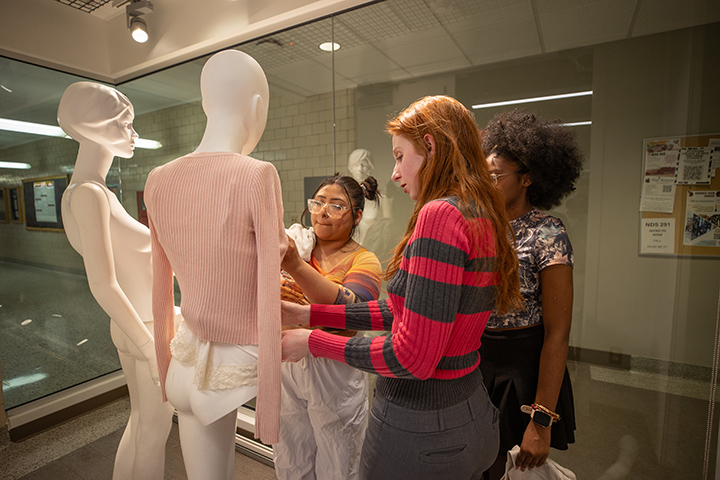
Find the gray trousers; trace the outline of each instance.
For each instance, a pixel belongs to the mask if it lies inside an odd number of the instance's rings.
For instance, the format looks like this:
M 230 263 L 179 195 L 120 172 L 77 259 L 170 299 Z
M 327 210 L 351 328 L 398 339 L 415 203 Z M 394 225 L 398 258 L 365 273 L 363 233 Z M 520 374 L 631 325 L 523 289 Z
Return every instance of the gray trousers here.
M 498 411 L 490 401 L 484 385 L 481 385 L 470 398 L 445 409 L 425 411 L 413 410 L 398 406 L 378 396 L 374 398 L 361 456 L 360 475 L 361 480 L 460 480 L 481 479 L 484 471 L 491 466 L 497 457 L 499 445 Z

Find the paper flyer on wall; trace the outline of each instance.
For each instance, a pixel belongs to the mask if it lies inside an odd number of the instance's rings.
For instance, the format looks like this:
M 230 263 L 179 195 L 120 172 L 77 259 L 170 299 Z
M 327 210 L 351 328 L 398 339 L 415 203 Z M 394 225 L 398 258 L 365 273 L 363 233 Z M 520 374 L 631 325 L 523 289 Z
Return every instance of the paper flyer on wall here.
M 711 177 L 711 154 L 714 148 L 708 147 L 687 147 L 680 150 L 676 172 L 676 183 L 685 185 L 702 184 L 709 184 Z
M 683 244 L 690 246 L 701 246 L 720 247 L 720 191 L 716 190 L 710 191 L 688 191 L 687 198 Z
M 640 207 L 640 211 L 649 212 L 672 213 L 676 189 L 676 174 L 680 150 L 680 139 L 676 138 L 646 142 L 645 149 L 643 186 Z
M 675 246 L 675 218 L 646 218 L 641 220 L 641 233 L 640 254 L 673 254 Z
M 57 211 L 55 197 L 55 184 L 51 181 L 38 181 L 34 183 L 34 198 L 35 214 L 37 222 L 49 222 L 53 223 L 58 221 Z

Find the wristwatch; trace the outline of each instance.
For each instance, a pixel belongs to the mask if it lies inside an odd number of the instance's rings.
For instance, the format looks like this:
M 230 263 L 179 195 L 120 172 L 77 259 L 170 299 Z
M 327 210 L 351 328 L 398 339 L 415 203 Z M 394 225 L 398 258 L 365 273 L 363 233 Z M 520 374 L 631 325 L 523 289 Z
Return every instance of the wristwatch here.
M 550 415 L 540 410 L 534 409 L 530 406 L 524 405 L 520 408 L 522 412 L 530 414 L 532 421 L 536 424 L 544 428 L 547 428 L 551 426 L 553 422 L 553 417 Z
M 533 410 L 531 414 L 531 418 L 534 423 L 544 428 L 548 428 L 552 423 L 553 420 L 551 416 L 546 413 L 539 410 Z

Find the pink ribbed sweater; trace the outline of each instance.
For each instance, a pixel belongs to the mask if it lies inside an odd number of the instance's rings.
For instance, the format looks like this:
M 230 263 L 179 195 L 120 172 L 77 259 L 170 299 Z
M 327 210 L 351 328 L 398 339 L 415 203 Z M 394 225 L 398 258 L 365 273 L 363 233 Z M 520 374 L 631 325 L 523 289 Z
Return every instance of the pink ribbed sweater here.
M 280 291 L 280 263 L 287 247 L 287 238 L 282 221 L 283 211 L 279 176 L 273 165 L 237 153 L 192 153 L 156 168 L 149 174 L 144 193 L 152 239 L 154 331 L 161 385 L 165 399 L 165 380 L 171 357 L 169 345 L 174 335 L 173 324 L 174 314 L 173 271 L 181 291 L 181 309 L 184 320 L 197 338 L 226 343 L 259 345 L 258 386 L 255 436 L 270 444 L 277 442 L 279 429 L 281 346 Z

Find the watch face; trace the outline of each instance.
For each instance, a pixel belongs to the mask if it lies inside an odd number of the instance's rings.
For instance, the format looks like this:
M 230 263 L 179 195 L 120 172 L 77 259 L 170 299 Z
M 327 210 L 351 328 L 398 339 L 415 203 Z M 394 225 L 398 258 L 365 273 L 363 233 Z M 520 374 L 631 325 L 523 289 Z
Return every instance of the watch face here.
M 552 423 L 552 417 L 549 415 L 541 411 L 535 410 L 532 416 L 532 420 L 537 424 L 544 428 L 549 427 Z

